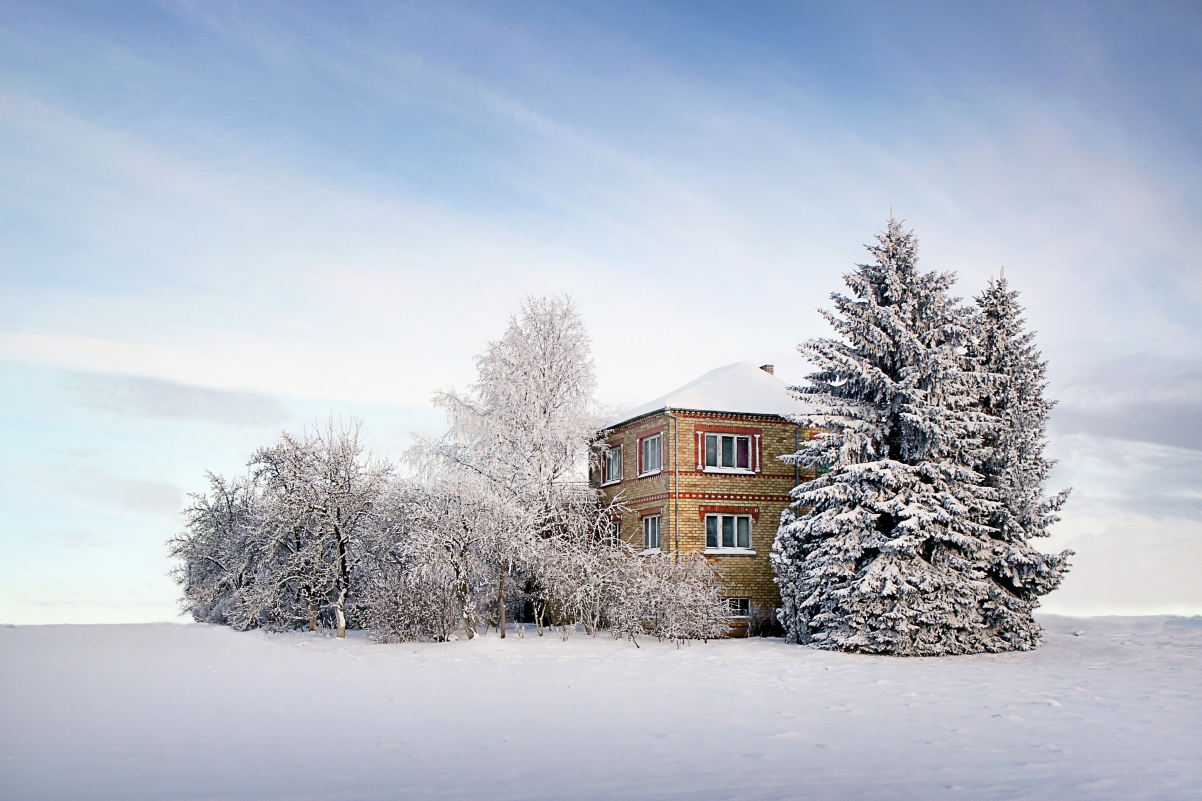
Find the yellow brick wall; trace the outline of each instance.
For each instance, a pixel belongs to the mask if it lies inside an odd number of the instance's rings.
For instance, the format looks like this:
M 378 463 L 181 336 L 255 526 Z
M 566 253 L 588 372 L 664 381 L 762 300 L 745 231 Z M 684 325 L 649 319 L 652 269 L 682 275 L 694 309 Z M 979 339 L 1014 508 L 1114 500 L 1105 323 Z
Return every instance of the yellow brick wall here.
M 614 429 L 606 444 L 622 446 L 622 481 L 602 488 L 607 500 L 620 498 L 630 511 L 621 517 L 622 537 L 639 548 L 643 541 L 638 511 L 661 508 L 661 551 L 673 551 L 678 537 L 680 552 L 705 549 L 705 522 L 701 510 L 702 506 L 750 507 L 759 515 L 752 523 L 752 555 L 707 555 L 707 559 L 720 569 L 729 597 L 749 597 L 752 603 L 773 609 L 781 604 L 769 558 L 770 551 L 782 512 L 788 504 L 788 494 L 795 484 L 795 468 L 776 460 L 779 455 L 795 453 L 797 441 L 806 441 L 812 431 L 775 416 L 686 412 L 674 412 L 680 422 L 678 435 L 673 421 L 663 412 L 627 423 Z M 755 475 L 706 473 L 697 469 L 697 427 L 717 428 L 758 429 L 762 432 L 760 472 Z M 636 440 L 663 431 L 663 469 L 658 475 L 637 478 Z M 679 457 L 679 518 L 676 513 L 674 458 Z M 802 482 L 813 476 L 802 472 Z

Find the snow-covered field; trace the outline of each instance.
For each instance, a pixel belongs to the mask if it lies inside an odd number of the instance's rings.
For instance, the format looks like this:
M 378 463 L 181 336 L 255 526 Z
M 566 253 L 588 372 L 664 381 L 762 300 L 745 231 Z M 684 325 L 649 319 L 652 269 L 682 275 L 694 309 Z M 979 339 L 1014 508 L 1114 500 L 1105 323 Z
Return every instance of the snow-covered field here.
M 768 640 L 726 641 L 682 647 L 644 641 L 641 648 L 610 639 L 492 636 L 447 644 L 377 645 L 359 636 L 343 641 L 304 634 L 243 633 L 199 625 L 60 626 L 0 628 L 0 794 L 6 799 L 700 798 L 1087 798 L 1202 798 L 1202 620 L 1158 618 L 1044 619 L 1048 640 L 1036 653 L 933 659 L 894 659 L 827 653 Z

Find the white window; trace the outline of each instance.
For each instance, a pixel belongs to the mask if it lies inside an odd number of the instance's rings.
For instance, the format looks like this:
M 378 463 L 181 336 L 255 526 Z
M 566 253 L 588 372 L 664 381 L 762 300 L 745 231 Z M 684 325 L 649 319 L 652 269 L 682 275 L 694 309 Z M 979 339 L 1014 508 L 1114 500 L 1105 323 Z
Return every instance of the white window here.
M 660 546 L 660 521 L 661 519 L 659 515 L 651 515 L 643 518 L 643 542 L 644 550 L 659 550 Z
M 620 445 L 609 448 L 609 450 L 603 452 L 601 458 L 601 485 L 615 483 L 621 480 L 621 466 L 622 462 L 621 457 L 622 449 Z
M 662 437 L 659 433 L 652 436 L 644 438 L 640 441 L 640 475 L 647 475 L 660 472 L 662 465 L 662 451 L 661 447 Z
M 605 540 L 608 545 L 612 547 L 617 547 L 621 542 L 621 522 L 620 518 L 615 518 L 610 521 L 605 533 Z
M 752 517 L 748 515 L 722 515 L 715 514 L 706 516 L 706 549 L 751 549 L 751 531 Z
M 752 472 L 752 458 L 753 444 L 752 437 L 748 436 L 725 434 L 705 434 L 704 468 L 710 471 L 741 471 Z
M 748 617 L 750 613 L 750 598 L 726 598 L 730 614 L 735 617 Z

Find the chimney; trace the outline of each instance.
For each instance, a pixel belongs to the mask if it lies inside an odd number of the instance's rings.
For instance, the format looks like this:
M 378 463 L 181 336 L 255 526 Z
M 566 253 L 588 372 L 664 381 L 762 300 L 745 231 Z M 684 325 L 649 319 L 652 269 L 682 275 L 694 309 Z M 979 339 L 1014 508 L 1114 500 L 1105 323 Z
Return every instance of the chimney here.
M 760 366 L 760 369 L 770 374 L 774 374 L 774 365 L 770 364 L 765 364 Z

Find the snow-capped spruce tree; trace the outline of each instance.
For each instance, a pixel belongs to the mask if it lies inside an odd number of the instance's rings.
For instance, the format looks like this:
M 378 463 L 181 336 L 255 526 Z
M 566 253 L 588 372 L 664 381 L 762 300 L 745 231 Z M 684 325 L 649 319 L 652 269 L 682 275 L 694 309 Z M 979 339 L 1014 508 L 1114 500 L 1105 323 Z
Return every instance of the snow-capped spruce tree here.
M 996 593 L 999 605 L 994 614 L 1010 618 L 1001 628 L 1017 647 L 1030 648 L 1039 642 L 1039 627 L 1030 616 L 1040 597 L 1057 588 L 1068 568 L 1069 550 L 1056 555 L 1042 554 L 1029 543 L 1030 538 L 1048 536 L 1048 530 L 1068 497 L 1069 489 L 1047 498 L 1044 487 L 1053 462 L 1044 457 L 1047 419 L 1054 402 L 1045 398 L 1046 364 L 1033 344 L 1034 334 L 1025 330 L 1017 292 L 1010 290 L 1004 276 L 990 281 L 985 291 L 976 298 L 977 309 L 973 335 L 966 350 L 986 379 L 980 389 L 980 407 L 999 423 L 984 435 L 985 455 L 978 469 L 986 486 L 994 490 L 998 504 L 988 522 L 992 528 L 990 575 L 1006 592 Z
M 987 435 L 997 429 L 997 419 L 979 404 L 985 379 L 967 352 L 975 315 L 948 294 L 955 276 L 918 270 L 916 238 L 892 218 L 870 251 L 874 259 L 843 276 L 852 296 L 833 295 L 836 312 L 823 312 L 840 338 L 809 340 L 799 349 L 817 369 L 797 391 L 813 410 L 798 422 L 824 430 L 789 460 L 820 471 L 819 477 L 796 488 L 773 545 L 772 561 L 783 598 L 782 620 L 791 639 L 823 648 L 900 655 L 939 655 L 1029 648 L 1033 643 L 1025 621 L 1016 616 L 1011 587 L 996 574 L 996 519 L 1001 505 L 980 469 L 988 455 Z

